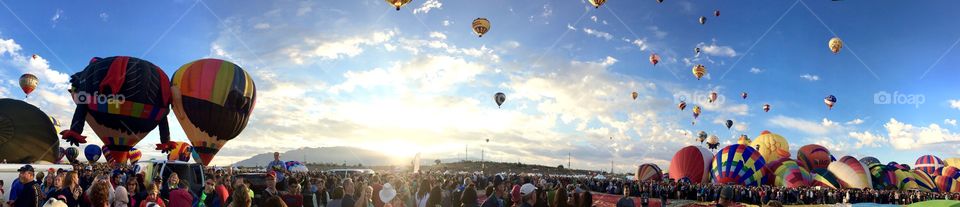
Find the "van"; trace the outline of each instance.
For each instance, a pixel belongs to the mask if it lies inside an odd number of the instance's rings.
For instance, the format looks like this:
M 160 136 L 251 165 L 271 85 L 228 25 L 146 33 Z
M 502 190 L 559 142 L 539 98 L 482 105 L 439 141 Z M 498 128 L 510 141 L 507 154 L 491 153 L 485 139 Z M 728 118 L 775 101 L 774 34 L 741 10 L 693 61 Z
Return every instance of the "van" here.
M 176 172 L 178 175 L 181 184 L 188 184 L 190 191 L 197 195 L 203 190 L 203 186 L 205 182 L 204 168 L 201 164 L 177 161 L 157 160 L 150 160 L 148 161 L 141 161 L 136 164 L 145 175 L 145 179 L 150 180 L 144 182 L 152 182 L 153 178 L 158 176 L 162 178 L 164 184 L 164 188 L 169 187 L 165 185 L 171 173 Z
M 0 164 L 0 179 L 3 183 L 2 190 L 6 192 L 3 196 L 2 200 L 8 200 L 11 192 L 11 188 L 13 181 L 19 178 L 19 173 L 20 172 L 16 171 L 27 164 Z M 67 171 L 73 171 L 73 165 L 55 164 L 31 164 L 36 172 L 44 172 L 46 175 L 46 171 L 51 168 L 55 170 L 60 169 Z

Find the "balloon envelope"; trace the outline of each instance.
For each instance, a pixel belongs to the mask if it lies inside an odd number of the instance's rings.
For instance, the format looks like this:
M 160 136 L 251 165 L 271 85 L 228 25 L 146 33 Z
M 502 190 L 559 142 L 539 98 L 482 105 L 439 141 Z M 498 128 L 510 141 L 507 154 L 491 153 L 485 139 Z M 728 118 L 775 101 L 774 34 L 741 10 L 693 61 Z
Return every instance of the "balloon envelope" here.
M 638 181 L 661 181 L 663 173 L 660 168 L 656 165 L 647 163 L 648 164 L 643 164 L 639 166 L 635 174 L 635 179 Z
M 939 176 L 941 170 L 944 166 L 943 161 L 938 157 L 931 155 L 925 155 L 918 158 L 915 163 L 915 168 L 933 176 Z
M 84 155 L 88 162 L 97 162 L 101 156 L 102 152 L 102 148 L 99 146 L 92 144 L 90 144 L 85 147 L 84 151 Z
M 713 154 L 705 148 L 696 146 L 687 146 L 677 151 L 671 160 L 669 170 L 669 178 L 676 180 L 680 180 L 684 178 L 688 179 L 692 183 L 700 183 L 709 181 L 709 165 L 713 158 Z
M 0 100 L 0 158 L 6 159 L 8 163 L 33 163 L 39 161 L 56 162 L 59 155 L 59 149 L 60 147 L 58 137 L 55 127 L 48 115 L 33 105 L 23 101 L 4 98 Z
M 802 167 L 795 161 L 788 157 L 784 157 L 768 164 L 766 167 L 773 174 L 767 176 L 773 180 L 770 184 L 779 187 L 784 187 L 793 188 L 810 186 L 812 182 L 813 178 L 810 172 L 806 169 Z
M 765 173 L 763 169 L 765 162 L 758 152 L 751 147 L 745 145 L 735 144 L 726 147 L 719 151 L 714 158 L 712 164 L 711 174 L 713 178 L 713 183 L 720 184 L 734 184 L 750 186 L 759 186 L 765 179 Z
M 189 143 L 183 142 L 174 142 L 174 149 L 171 150 L 168 154 L 167 159 L 170 161 L 174 161 L 189 162 L 190 158 L 192 154 L 192 148 Z
M 79 150 L 75 147 L 70 147 L 66 149 L 66 156 L 71 163 L 76 163 L 77 161 L 76 159 L 79 155 Z
M 830 152 L 825 147 L 818 145 L 814 144 L 810 144 L 802 147 L 798 150 L 797 155 L 797 160 L 800 165 L 812 171 L 816 171 L 820 169 L 827 169 L 828 166 L 832 161 Z
M 789 150 L 789 144 L 785 138 L 777 134 L 765 130 L 749 144 L 753 147 L 763 156 L 765 160 L 778 160 L 781 158 L 789 158 L 791 155 Z
M 39 80 L 35 75 L 27 73 L 22 75 L 19 80 L 19 84 L 22 90 L 25 94 L 26 95 L 28 95 L 33 92 L 36 88 L 39 82 Z
M 135 164 L 139 161 L 142 156 L 142 152 L 139 149 L 133 148 L 129 151 L 128 150 L 129 156 L 128 154 L 128 159 L 130 163 L 131 164 Z
M 842 188 L 853 188 L 857 189 L 872 188 L 873 186 L 870 171 L 861 163 L 856 158 L 849 156 L 844 156 L 839 161 L 830 163 L 828 166 L 828 170 L 836 176 L 839 181 L 841 181 Z
M 477 18 L 472 22 L 472 26 L 474 33 L 475 33 L 480 37 L 481 37 L 489 31 L 491 27 L 490 21 L 485 18 Z

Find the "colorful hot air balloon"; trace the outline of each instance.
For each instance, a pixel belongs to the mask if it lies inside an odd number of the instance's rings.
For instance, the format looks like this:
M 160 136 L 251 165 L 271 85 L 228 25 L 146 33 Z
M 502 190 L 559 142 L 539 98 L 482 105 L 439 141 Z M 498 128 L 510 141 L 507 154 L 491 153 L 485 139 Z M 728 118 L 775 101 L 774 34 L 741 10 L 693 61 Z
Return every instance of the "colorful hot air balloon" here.
M 825 169 L 820 169 L 816 171 L 812 174 L 813 179 L 810 186 L 817 186 L 824 187 L 832 189 L 836 189 L 842 187 L 835 175 Z
M 138 149 L 134 148 L 131 148 L 131 150 L 127 152 L 129 153 L 128 158 L 128 159 L 131 165 L 134 164 L 135 164 L 139 161 L 142 156 L 142 152 Z
M 810 144 L 802 147 L 798 150 L 797 155 L 797 160 L 800 165 L 812 171 L 815 171 L 821 169 L 827 169 L 828 165 L 832 162 L 831 155 L 828 149 L 822 146 L 814 144 Z
M 701 131 L 698 133 L 698 137 L 697 140 L 702 143 L 707 139 L 708 135 L 705 131 Z
M 741 134 L 738 139 L 737 142 L 737 144 L 744 145 L 750 145 L 751 141 L 747 135 L 743 134 Z M 754 149 L 756 149 L 755 147 Z
M 76 163 L 78 162 L 76 158 L 79 156 L 79 150 L 75 147 L 68 147 L 66 150 L 66 156 L 68 160 L 72 163 Z
M 951 177 L 955 179 L 960 179 L 960 168 L 957 168 L 952 166 L 949 166 L 942 168 L 940 175 L 942 177 Z
M 636 100 L 637 99 L 639 94 L 637 93 L 639 92 L 632 92 L 631 95 L 633 100 Z
M 771 106 L 769 105 L 771 104 L 764 104 L 763 107 L 764 112 L 768 112 L 769 111 Z
M 718 97 L 718 94 L 715 92 L 711 92 L 708 98 L 709 98 L 708 101 L 710 103 L 712 103 L 716 101 Z
M 638 181 L 661 181 L 663 173 L 660 168 L 656 165 L 647 163 L 646 164 L 639 165 L 634 178 Z
M 949 192 L 953 193 L 960 192 L 960 180 L 959 180 L 949 177 L 939 176 L 941 177 L 938 177 L 934 178 L 934 184 L 938 187 L 939 191 L 939 192 L 943 192 L 945 193 Z
M 733 121 L 731 120 L 726 120 L 725 122 L 725 126 L 729 129 L 728 130 L 733 126 Z
M 939 158 L 935 156 L 931 155 L 925 155 L 918 158 L 915 163 L 915 169 L 923 171 L 930 175 L 935 176 L 939 176 L 941 170 L 944 166 L 943 161 Z
M 868 165 L 871 175 L 873 185 L 874 189 L 898 189 L 898 180 L 895 172 L 897 169 L 893 167 L 877 163 L 872 164 Z
M 841 39 L 837 37 L 834 37 L 829 40 L 828 45 L 829 48 L 833 54 L 838 54 L 843 46 L 843 43 Z
M 401 6 L 402 7 L 412 1 L 410 0 L 386 0 L 386 2 L 395 7 L 397 11 L 399 11 Z
M 719 142 L 719 138 L 715 135 L 711 135 L 709 139 L 707 140 L 708 148 L 712 150 L 713 150 L 717 149 L 720 143 Z
M 0 158 L 5 159 L 10 163 L 34 163 L 38 161 L 55 162 L 59 156 L 60 145 L 57 136 L 57 132 L 55 126 L 47 114 L 35 106 L 23 101 L 14 99 L 2 98 L 0 101 Z
M 170 161 L 175 161 L 188 162 L 190 159 L 192 152 L 192 148 L 189 143 L 183 142 L 174 142 L 174 147 L 168 154 L 167 159 Z
M 491 27 L 490 21 L 485 18 L 476 18 L 472 23 L 472 28 L 475 34 L 476 34 L 480 37 L 481 37 L 489 31 Z
M 766 167 L 772 175 L 768 175 L 771 181 L 768 183 L 778 187 L 783 187 L 794 188 L 810 186 L 813 180 L 811 173 L 807 169 L 802 167 L 795 161 L 788 157 L 784 157 L 773 162 L 768 163 Z
M 686 104 L 684 101 L 681 101 L 678 105 L 677 107 L 682 111 L 686 108 L 687 105 Z
M 33 60 L 35 60 L 40 57 L 36 54 L 32 54 L 32 56 L 31 56 Z
M 765 162 L 758 152 L 751 147 L 744 145 L 735 144 L 726 147 L 719 151 L 714 158 L 712 164 L 711 174 L 713 178 L 713 183 L 718 184 L 736 184 L 748 186 L 759 186 L 765 179 L 766 174 L 763 169 Z
M 960 167 L 960 158 L 945 158 L 947 159 L 943 159 L 944 165 L 947 166 L 951 166 Z
M 660 60 L 660 56 L 655 53 L 652 53 L 649 58 L 649 60 L 655 67 Z
M 764 130 L 761 134 L 754 139 L 749 145 L 753 147 L 763 156 L 765 160 L 778 160 L 781 158 L 788 158 L 791 156 L 788 141 L 783 137 L 779 135 L 766 130 Z
M 925 192 L 938 192 L 939 190 L 938 188 L 934 182 L 934 180 L 930 175 L 923 171 L 917 170 L 913 170 L 914 181 L 919 190 Z
M 701 108 L 698 106 L 694 106 L 693 111 L 693 116 L 696 120 L 697 119 L 701 112 Z
M 713 154 L 705 148 L 696 146 L 687 146 L 677 151 L 671 160 L 669 167 L 669 178 L 676 180 L 686 179 L 693 183 L 698 184 L 704 182 L 709 182 L 710 177 L 709 172 L 709 165 L 713 158 Z M 706 134 L 704 133 L 703 137 L 705 138 Z
M 160 127 L 159 135 L 162 143 L 169 141 L 169 127 L 166 119 L 169 109 L 171 98 L 169 77 L 159 67 L 147 61 L 132 57 L 117 56 L 105 58 L 94 58 L 85 69 L 71 76 L 71 93 L 77 106 L 73 118 L 72 124 L 69 130 L 62 132 L 63 138 L 73 145 L 86 142 L 86 137 L 81 135 L 86 121 L 110 152 L 111 163 L 126 163 L 128 151 L 153 129 Z
M 828 165 L 828 170 L 836 176 L 839 181 L 841 181 L 842 187 L 847 188 L 853 188 L 858 189 L 871 188 L 873 187 L 870 170 L 855 158 L 850 156 L 845 156 L 836 162 L 833 162 Z
M 824 102 L 828 107 L 828 109 L 832 109 L 837 100 L 835 96 L 833 95 L 828 95 L 828 96 L 824 98 Z
M 65 158 L 66 153 L 66 149 L 62 147 L 59 147 L 58 154 L 57 152 L 57 157 L 55 163 L 62 163 L 64 156 Z
M 226 143 L 240 134 L 246 126 L 254 107 L 256 96 L 256 88 L 252 77 L 240 67 L 231 62 L 217 59 L 202 59 L 182 65 L 174 74 L 172 87 L 173 110 L 191 143 L 194 151 L 202 158 L 197 162 L 207 166 Z M 171 150 L 175 147 L 168 143 L 164 148 Z
M 499 109 L 501 106 L 505 101 L 506 97 L 504 93 L 500 92 L 499 92 L 494 95 L 494 98 L 495 102 L 498 106 Z
M 706 67 L 700 64 L 696 64 L 692 69 L 692 72 L 697 79 L 698 80 L 700 80 L 707 72 Z
M 107 146 L 102 146 L 101 149 L 101 151 L 105 160 L 106 161 L 110 163 L 119 163 L 114 157 Z
M 705 24 L 706 21 L 706 17 L 705 16 L 701 16 L 700 18 L 699 16 L 699 22 L 701 25 Z
M 588 0 L 588 2 L 596 8 L 598 8 L 603 5 L 606 1 L 607 0 Z
M 101 156 L 102 152 L 102 148 L 99 146 L 92 144 L 88 144 L 84 149 L 84 155 L 88 162 L 93 163 L 97 162 Z
M 661 3 L 665 0 L 656 0 L 658 4 L 659 3 Z
M 861 163 L 868 167 L 874 164 L 880 164 L 880 162 L 877 158 L 869 156 L 868 157 L 864 157 L 859 160 Z
M 748 95 L 747 92 L 742 92 L 741 95 L 742 99 L 746 99 Z
M 39 82 L 39 80 L 35 75 L 27 73 L 22 75 L 19 80 L 19 84 L 23 92 L 25 93 L 25 97 L 28 97 L 30 93 L 32 93 L 36 88 Z
M 720 16 L 720 11 L 719 10 L 715 10 L 714 12 L 714 16 L 718 16 L 716 17 Z

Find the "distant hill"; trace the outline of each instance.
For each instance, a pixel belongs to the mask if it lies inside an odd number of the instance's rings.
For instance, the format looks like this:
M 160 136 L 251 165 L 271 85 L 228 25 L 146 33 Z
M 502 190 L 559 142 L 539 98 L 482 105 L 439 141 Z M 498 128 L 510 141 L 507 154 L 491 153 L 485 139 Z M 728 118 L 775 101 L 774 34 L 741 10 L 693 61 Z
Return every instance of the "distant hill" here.
M 386 155 L 382 153 L 364 149 L 349 147 L 322 147 L 320 148 L 303 148 L 292 150 L 285 152 L 281 152 L 281 160 L 287 161 L 292 160 L 310 163 L 329 163 L 353 165 L 361 164 L 369 166 L 405 165 L 409 165 L 411 158 L 397 158 Z M 256 155 L 252 157 L 238 162 L 233 165 L 237 166 L 253 167 L 256 166 L 263 166 L 273 160 L 273 152 Z

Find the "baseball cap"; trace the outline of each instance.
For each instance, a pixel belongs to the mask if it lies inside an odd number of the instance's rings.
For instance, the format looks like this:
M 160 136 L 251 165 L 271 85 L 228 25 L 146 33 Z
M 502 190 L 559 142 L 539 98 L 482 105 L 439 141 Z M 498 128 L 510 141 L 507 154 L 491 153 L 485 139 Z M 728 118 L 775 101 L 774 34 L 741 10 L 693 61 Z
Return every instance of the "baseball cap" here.
M 26 165 L 22 167 L 17 170 L 19 172 L 25 172 L 29 171 L 30 172 L 34 172 L 34 168 L 30 165 Z
M 538 189 L 532 184 L 528 183 L 520 187 L 520 192 L 522 196 L 527 196 L 534 192 L 534 191 Z

